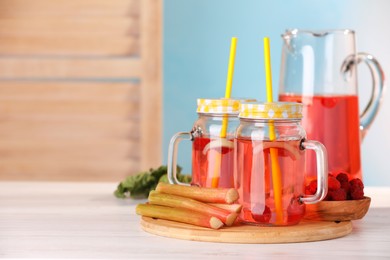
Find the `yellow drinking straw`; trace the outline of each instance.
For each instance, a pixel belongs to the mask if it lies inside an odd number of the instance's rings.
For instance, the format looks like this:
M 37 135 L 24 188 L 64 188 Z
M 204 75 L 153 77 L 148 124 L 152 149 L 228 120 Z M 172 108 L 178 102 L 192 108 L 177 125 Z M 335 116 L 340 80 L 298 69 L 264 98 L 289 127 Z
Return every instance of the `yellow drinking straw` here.
M 229 59 L 228 68 L 227 78 L 226 82 L 225 97 L 227 99 L 231 97 L 231 94 L 233 78 L 234 70 L 235 58 L 237 42 L 237 37 L 232 37 L 231 42 Z M 211 186 L 215 188 L 218 187 L 219 181 L 220 172 L 221 160 L 221 154 L 217 153 L 215 160 L 214 175 L 213 174 Z M 222 123 L 222 126 L 220 134 L 220 138 L 226 138 L 227 132 L 228 123 L 228 119 L 227 115 L 224 115 Z
M 229 59 L 228 70 L 226 84 L 225 94 L 225 98 L 228 99 L 231 97 L 232 85 L 234 71 L 235 57 L 236 52 L 237 38 L 232 36 L 231 43 Z M 223 119 L 222 127 L 220 135 L 221 138 L 225 138 L 227 133 L 227 129 L 228 119 L 226 115 L 225 115 Z
M 274 148 L 270 148 L 271 159 L 272 177 L 274 196 L 275 205 L 276 213 L 276 224 L 279 224 L 283 222 L 283 217 L 282 194 L 282 188 L 281 173 L 279 164 L 278 159 L 278 151 Z M 266 79 L 266 86 L 267 102 L 273 102 L 272 83 L 271 63 L 270 54 L 270 42 L 268 37 L 264 37 L 264 56 Z M 276 140 L 274 125 L 270 123 L 270 141 Z

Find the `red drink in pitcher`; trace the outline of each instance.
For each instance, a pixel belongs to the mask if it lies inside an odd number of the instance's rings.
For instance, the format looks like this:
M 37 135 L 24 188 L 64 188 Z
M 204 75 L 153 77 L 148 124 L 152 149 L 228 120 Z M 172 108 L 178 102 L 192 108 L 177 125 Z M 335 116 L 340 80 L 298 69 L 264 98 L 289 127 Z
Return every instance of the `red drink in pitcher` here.
M 302 102 L 304 106 L 302 124 L 306 131 L 308 138 L 319 141 L 324 144 L 327 150 L 330 172 L 346 172 L 350 174 L 349 178 L 358 178 L 363 179 L 361 167 L 360 150 L 360 144 L 374 120 L 379 109 L 384 90 L 385 75 L 379 63 L 371 54 L 356 51 L 355 32 L 349 29 L 331 30 L 318 30 L 312 31 L 308 30 L 292 29 L 285 32 L 282 36 L 283 42 L 279 83 L 279 100 Z M 362 64 L 366 64 L 371 72 L 373 86 L 366 86 L 372 94 L 369 101 L 360 115 L 358 101 L 358 68 Z M 314 162 L 313 156 L 308 153 L 306 174 L 314 175 L 316 170 L 313 166 Z
M 303 109 L 302 125 L 306 131 L 308 139 L 317 140 L 324 144 L 327 150 L 329 171 L 336 173 L 342 171 L 350 174 L 350 178 L 358 178 L 362 179 L 360 156 L 360 141 L 358 99 L 357 95 L 332 95 L 304 96 L 292 94 L 283 94 L 279 96 L 279 101 L 300 102 L 304 104 Z M 315 176 L 316 172 L 316 167 L 315 156 L 311 153 L 307 153 L 306 162 L 306 172 L 308 176 Z
M 230 188 L 234 186 L 233 172 L 234 162 L 234 144 L 233 140 L 223 139 L 212 139 L 204 137 L 196 137 L 193 142 L 192 149 L 192 182 L 191 184 L 203 187 L 219 187 Z
M 261 225 L 273 225 L 276 221 L 276 214 L 274 194 L 272 179 L 272 162 L 270 154 L 270 147 L 277 150 L 278 160 L 282 182 L 282 196 L 283 220 L 277 225 L 290 225 L 297 224 L 303 216 L 305 211 L 305 204 L 300 203 L 298 198 L 304 194 L 304 175 L 302 174 L 304 166 L 304 154 L 300 147 L 301 140 L 277 141 L 256 141 L 245 138 L 237 138 L 237 173 L 241 175 L 235 177 L 242 182 L 235 185 L 239 189 L 239 193 L 243 195 L 239 202 L 244 206 L 240 217 L 243 222 Z

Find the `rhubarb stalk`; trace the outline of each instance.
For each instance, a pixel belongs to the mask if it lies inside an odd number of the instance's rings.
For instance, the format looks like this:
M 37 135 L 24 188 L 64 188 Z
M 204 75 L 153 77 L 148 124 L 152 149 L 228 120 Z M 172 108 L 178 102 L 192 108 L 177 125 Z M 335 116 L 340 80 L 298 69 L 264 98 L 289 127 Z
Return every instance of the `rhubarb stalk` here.
M 138 204 L 136 208 L 136 213 L 139 215 L 150 217 L 180 222 L 214 229 L 220 229 L 223 225 L 222 221 L 215 217 L 204 214 L 198 212 L 194 212 L 188 209 L 174 208 L 157 205 L 147 204 Z
M 226 210 L 227 210 L 231 212 L 240 213 L 242 209 L 242 205 L 240 204 L 230 204 L 214 203 L 209 203 L 209 205 L 220 208 Z
M 181 196 L 208 203 L 223 203 L 232 204 L 237 200 L 239 196 L 237 190 L 233 188 L 211 188 L 192 186 L 186 186 L 171 184 L 163 183 L 161 182 L 157 185 L 156 190 L 157 192 Z
M 216 217 L 228 226 L 232 225 L 236 219 L 238 215 L 237 213 L 233 212 L 210 205 L 196 200 L 180 196 L 169 194 L 160 193 L 153 190 L 149 195 L 149 203 L 164 206 L 186 209 L 197 212 L 200 212 L 207 215 Z

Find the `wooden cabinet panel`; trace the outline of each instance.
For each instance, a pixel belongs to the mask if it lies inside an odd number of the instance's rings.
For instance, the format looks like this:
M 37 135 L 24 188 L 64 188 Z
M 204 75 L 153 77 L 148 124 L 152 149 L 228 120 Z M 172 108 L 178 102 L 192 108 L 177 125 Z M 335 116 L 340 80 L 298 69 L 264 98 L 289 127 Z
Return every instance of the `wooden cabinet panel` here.
M 85 0 L 79 1 L 57 0 L 2 0 L 0 4 L 0 88 L 0 179 L 15 180 L 43 180 L 118 181 L 129 175 L 161 165 L 162 93 L 162 0 Z
M 28 57 L 12 56 L 0 57 L 0 79 L 54 79 L 90 79 L 94 80 L 109 79 L 120 80 L 139 79 L 143 72 L 142 61 L 138 58 L 130 56 L 106 58 L 64 57 L 57 58 L 49 57 Z

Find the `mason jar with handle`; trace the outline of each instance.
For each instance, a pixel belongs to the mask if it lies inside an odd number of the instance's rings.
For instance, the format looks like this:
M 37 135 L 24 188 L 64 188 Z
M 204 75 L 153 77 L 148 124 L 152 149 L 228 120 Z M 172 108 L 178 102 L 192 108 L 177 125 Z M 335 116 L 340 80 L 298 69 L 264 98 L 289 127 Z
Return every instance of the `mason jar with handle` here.
M 234 132 L 239 123 L 238 116 L 241 100 L 233 99 L 197 99 L 197 110 L 198 118 L 195 122 L 190 132 L 180 132 L 174 135 L 170 141 L 168 155 L 168 179 L 171 184 L 189 185 L 178 181 L 176 173 L 178 144 L 183 140 L 188 140 L 192 141 L 192 180 L 191 185 L 195 185 L 203 187 L 220 187 L 229 188 L 234 186 L 233 180 L 234 150 Z
M 303 117 L 302 124 L 306 131 L 309 139 L 317 140 L 323 143 L 328 151 L 329 169 L 335 176 L 340 172 L 348 173 L 350 179 L 355 178 L 363 179 L 361 168 L 361 161 L 360 144 L 378 112 L 384 91 L 384 81 L 385 77 L 382 68 L 377 60 L 372 55 L 356 51 L 355 40 L 355 32 L 351 30 L 320 30 L 316 31 L 293 29 L 285 32 L 282 36 L 283 41 L 279 93 L 279 101 L 301 102 L 303 106 Z M 367 64 L 372 76 L 372 86 L 363 86 L 372 88 L 370 99 L 363 112 L 359 115 L 358 81 L 357 64 Z M 305 171 L 309 179 L 316 175 L 316 161 L 313 153 L 307 153 L 307 161 Z
M 248 224 L 271 226 L 282 226 L 298 224 L 303 217 L 305 212 L 305 204 L 311 204 L 316 203 L 324 199 L 327 193 L 328 178 L 327 159 L 327 153 L 325 148 L 320 142 L 313 140 L 307 140 L 305 131 L 301 125 L 302 111 L 302 104 L 289 102 L 272 102 L 270 103 L 246 103 L 241 105 L 241 111 L 239 115 L 240 123 L 236 131 L 235 138 L 236 153 L 235 160 L 235 187 L 239 193 L 239 203 L 243 206 L 240 216 L 241 221 Z M 309 150 L 314 151 L 316 156 L 317 178 L 317 189 L 314 195 L 306 194 L 305 190 L 306 186 L 304 173 L 305 153 Z

